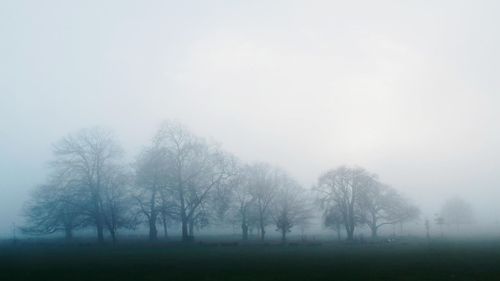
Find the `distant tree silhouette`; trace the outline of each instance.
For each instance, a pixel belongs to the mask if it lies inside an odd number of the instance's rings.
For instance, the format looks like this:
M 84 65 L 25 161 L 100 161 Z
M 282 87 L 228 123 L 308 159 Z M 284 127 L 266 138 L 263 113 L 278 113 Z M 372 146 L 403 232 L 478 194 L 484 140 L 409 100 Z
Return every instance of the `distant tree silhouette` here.
M 100 128 L 94 128 L 90 129 L 84 129 L 75 134 L 71 134 L 65 137 L 54 145 L 54 151 L 55 159 L 53 162 L 53 167 L 68 174 L 80 189 L 80 199 L 82 211 L 91 217 L 96 228 L 98 241 L 103 243 L 104 239 L 105 218 L 106 180 L 111 178 L 116 166 L 119 165 L 123 151 L 114 138 L 111 132 Z
M 373 174 L 367 181 L 360 199 L 360 207 L 363 211 L 364 215 L 363 219 L 370 229 L 371 231 L 372 238 L 376 238 L 378 233 L 378 229 L 384 225 L 395 224 L 399 223 L 401 225 L 405 222 L 418 218 L 419 214 L 419 209 L 402 196 L 397 190 L 387 185 L 381 183 Z
M 206 210 L 203 208 L 218 184 L 227 177 L 229 176 L 228 166 L 230 157 L 216 145 L 194 135 L 182 125 L 174 122 L 164 122 L 157 133 L 154 139 L 159 148 L 165 151 L 167 169 L 164 174 L 167 190 L 172 199 L 181 224 L 182 237 L 183 241 L 191 241 L 193 237 L 194 225 L 202 221 L 206 216 Z
M 307 222 L 311 216 L 311 211 L 306 191 L 294 180 L 284 172 L 278 180 L 279 182 L 279 186 L 273 204 L 273 219 L 277 229 L 281 234 L 281 241 L 285 243 L 287 234 L 296 225 Z
M 260 233 L 260 239 L 264 241 L 266 232 L 266 226 L 271 222 L 272 212 L 272 204 L 277 194 L 279 185 L 279 176 L 282 171 L 267 164 L 263 163 L 258 163 L 249 167 L 249 191 L 255 206 L 258 222 L 258 226 Z
M 446 201 L 443 206 L 441 210 L 441 215 L 443 218 L 445 223 L 447 224 L 456 226 L 456 230 L 459 231 L 460 225 L 474 223 L 474 214 L 471 206 L 467 202 L 457 196 Z
M 337 208 L 341 215 L 342 219 L 342 224 L 345 228 L 347 236 L 347 240 L 352 241 L 354 237 L 355 226 L 363 222 L 363 210 L 361 209 L 360 200 L 363 192 L 371 176 L 367 171 L 359 167 L 351 168 L 344 166 L 338 168 L 330 170 L 320 176 L 315 190 L 318 192 L 322 208 L 327 209 L 333 207 Z
M 335 230 L 337 234 L 337 240 L 341 241 L 341 232 L 343 225 L 343 221 L 342 214 L 337 206 L 334 205 L 327 208 L 324 208 L 323 217 L 323 222 L 326 227 L 331 228 Z
M 26 225 L 21 228 L 24 233 L 31 234 L 42 235 L 49 234 L 61 231 L 64 232 L 65 239 L 69 241 L 73 238 L 74 230 L 80 227 L 85 226 L 88 222 L 80 211 L 78 194 L 76 193 L 77 189 L 70 185 L 73 183 L 67 181 L 60 177 L 55 177 L 47 184 L 38 186 L 34 192 L 30 201 L 25 205 L 23 213 L 26 219 Z
M 134 164 L 135 172 L 135 188 L 133 192 L 133 196 L 138 208 L 138 212 L 145 220 L 148 226 L 149 234 L 149 240 L 154 241 L 158 240 L 158 231 L 157 229 L 158 217 L 162 215 L 167 216 L 161 212 L 173 211 L 173 204 L 168 204 L 166 191 L 167 183 L 165 175 L 167 171 L 167 160 L 165 155 L 166 151 L 154 143 L 149 147 L 143 149 L 137 158 Z

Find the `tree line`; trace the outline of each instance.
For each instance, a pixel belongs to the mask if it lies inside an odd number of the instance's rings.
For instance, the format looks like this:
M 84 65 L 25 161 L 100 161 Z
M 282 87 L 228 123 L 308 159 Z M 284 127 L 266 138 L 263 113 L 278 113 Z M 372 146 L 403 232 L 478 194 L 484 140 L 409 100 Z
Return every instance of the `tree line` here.
M 125 162 L 123 150 L 111 132 L 100 128 L 84 129 L 61 139 L 53 145 L 53 159 L 50 163 L 50 173 L 46 181 L 35 189 L 24 209 L 26 220 L 23 232 L 33 234 L 45 234 L 64 232 L 66 239 L 72 239 L 74 232 L 83 229 L 94 228 L 98 242 L 104 242 L 106 232 L 116 243 L 118 230 L 147 227 L 149 240 L 154 241 L 159 239 L 159 226 L 166 238 L 169 234 L 169 225 L 179 224 L 183 242 L 194 240 L 195 229 L 216 223 L 239 225 L 241 229 L 241 239 L 249 240 L 249 230 L 258 230 L 260 240 L 264 240 L 269 227 L 273 226 L 281 235 L 283 242 L 294 226 L 305 229 L 320 211 L 325 225 L 336 230 L 339 240 L 343 228 L 348 240 L 353 240 L 356 227 L 366 225 L 371 229 L 372 236 L 376 238 L 378 229 L 384 225 L 400 223 L 416 219 L 419 215 L 419 209 L 395 189 L 381 182 L 377 176 L 360 167 L 343 166 L 329 170 L 322 174 L 312 189 L 306 189 L 284 170 L 265 163 L 245 164 L 218 145 L 194 134 L 181 124 L 174 122 L 163 122 L 149 144 L 138 154 L 132 164 Z

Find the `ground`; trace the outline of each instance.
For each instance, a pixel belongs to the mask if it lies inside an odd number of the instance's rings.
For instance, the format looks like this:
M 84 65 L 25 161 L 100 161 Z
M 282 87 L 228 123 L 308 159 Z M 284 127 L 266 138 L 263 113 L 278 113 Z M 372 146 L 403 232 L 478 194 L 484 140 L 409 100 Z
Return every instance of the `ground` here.
M 254 243 L 244 244 L 232 242 L 195 242 L 191 244 L 173 243 L 163 243 L 153 244 L 134 242 L 100 246 L 88 242 L 69 245 L 51 242 L 43 243 L 4 243 L 0 248 L 0 281 L 19 280 L 108 280 L 282 280 L 500 280 L 500 239 L 484 241 L 474 240 L 460 241 L 440 240 L 428 242 L 421 239 L 402 239 L 391 243 L 384 241 L 373 243 L 366 242 L 354 244 L 327 242 L 291 243 L 287 245 L 280 245 L 272 242 L 264 244 Z

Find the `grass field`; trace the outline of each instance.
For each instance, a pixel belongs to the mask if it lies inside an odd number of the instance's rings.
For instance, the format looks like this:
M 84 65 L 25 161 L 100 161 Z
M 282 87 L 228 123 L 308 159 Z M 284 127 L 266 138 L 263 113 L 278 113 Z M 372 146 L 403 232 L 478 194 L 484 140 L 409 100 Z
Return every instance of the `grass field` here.
M 366 243 L 362 244 L 328 243 L 293 244 L 285 246 L 276 244 L 269 244 L 195 243 L 187 245 L 179 243 L 163 243 L 158 244 L 132 243 L 99 246 L 92 244 L 74 244 L 69 246 L 58 243 L 5 245 L 0 247 L 0 280 L 133 280 L 500 280 L 500 241 L 436 241 L 429 243 L 422 240 L 410 240 L 393 243 Z

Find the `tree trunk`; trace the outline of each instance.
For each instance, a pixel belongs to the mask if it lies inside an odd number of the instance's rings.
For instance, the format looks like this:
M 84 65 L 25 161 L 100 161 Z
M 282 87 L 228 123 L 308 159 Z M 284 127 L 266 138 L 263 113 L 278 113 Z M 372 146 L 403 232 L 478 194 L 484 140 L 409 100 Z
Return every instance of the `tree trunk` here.
M 103 210 L 102 201 L 99 193 L 100 189 L 100 185 L 99 174 L 98 176 L 98 180 L 96 185 L 91 187 L 95 188 L 92 192 L 93 208 L 95 218 L 95 222 L 97 231 L 97 239 L 100 244 L 104 243 L 104 223 Z
M 349 241 L 353 241 L 354 239 L 354 232 L 351 230 L 350 229 L 347 233 L 347 240 Z
M 188 228 L 188 224 L 186 218 L 184 218 L 181 220 L 182 236 L 182 241 L 186 242 L 190 241 L 189 237 Z
M 241 226 L 242 230 L 242 240 L 248 240 L 248 227 L 246 223 L 244 221 Z
M 378 230 L 377 226 L 370 226 L 371 232 L 371 236 L 373 239 L 377 238 L 378 234 L 377 232 Z
M 149 240 L 152 241 L 156 241 L 157 239 L 157 228 L 156 224 L 157 220 L 157 210 L 155 205 L 156 199 L 156 190 L 154 190 L 151 196 L 150 203 L 149 229 Z
M 354 227 L 346 226 L 346 230 L 347 238 L 348 241 L 353 241 L 354 239 Z
M 97 239 L 99 243 L 104 243 L 104 229 L 102 221 L 103 220 L 97 219 L 96 223 L 97 235 Z
M 284 228 L 280 231 L 282 232 L 281 235 L 282 233 L 281 237 L 282 235 L 281 239 L 282 243 L 285 243 L 286 241 L 286 232 L 287 232 L 285 228 Z
M 98 194 L 94 194 L 93 196 L 94 206 L 94 212 L 95 224 L 97 232 L 97 237 L 98 243 L 104 243 L 104 220 L 102 212 L 102 207 L 100 203 L 100 198 Z
M 261 241 L 264 241 L 265 239 L 265 227 L 262 219 L 260 222 L 260 237 Z
M 184 191 L 182 185 L 178 188 L 180 189 L 181 217 L 181 222 L 182 240 L 183 242 L 187 242 L 191 241 L 188 231 L 188 225 L 189 219 L 186 213 L 186 210 L 184 198 Z M 179 178 L 181 178 L 180 175 Z
M 163 227 L 164 237 L 166 239 L 168 239 L 168 230 L 167 221 L 165 217 L 166 216 L 162 216 Z
M 349 206 L 349 210 L 343 215 L 345 228 L 346 230 L 347 237 L 347 241 L 353 241 L 354 239 L 355 220 L 354 215 L 354 206 L 352 202 Z
M 112 239 L 112 243 L 115 244 L 116 244 L 117 239 L 116 238 L 116 232 L 115 230 L 111 228 L 110 230 L 109 228 L 110 235 Z
M 152 241 L 156 241 L 157 239 L 157 232 L 156 221 L 156 217 L 152 215 L 149 221 L 149 240 Z
M 189 239 L 190 241 L 194 240 L 194 222 L 195 221 L 191 220 L 189 222 L 189 230 L 188 228 L 189 234 Z
M 67 241 L 71 241 L 73 237 L 73 231 L 71 227 L 65 227 L 65 240 Z
M 378 235 L 377 234 L 378 229 L 377 224 L 377 217 L 375 212 L 372 212 L 371 217 L 372 215 L 372 220 L 369 226 L 371 230 L 371 238 L 373 239 L 377 238 Z
M 354 198 L 352 198 L 350 203 L 349 205 L 349 209 L 347 217 L 346 227 L 347 231 L 347 240 L 349 241 L 353 241 L 354 239 L 355 220 L 354 205 Z M 354 197 L 354 192 L 352 196 Z

